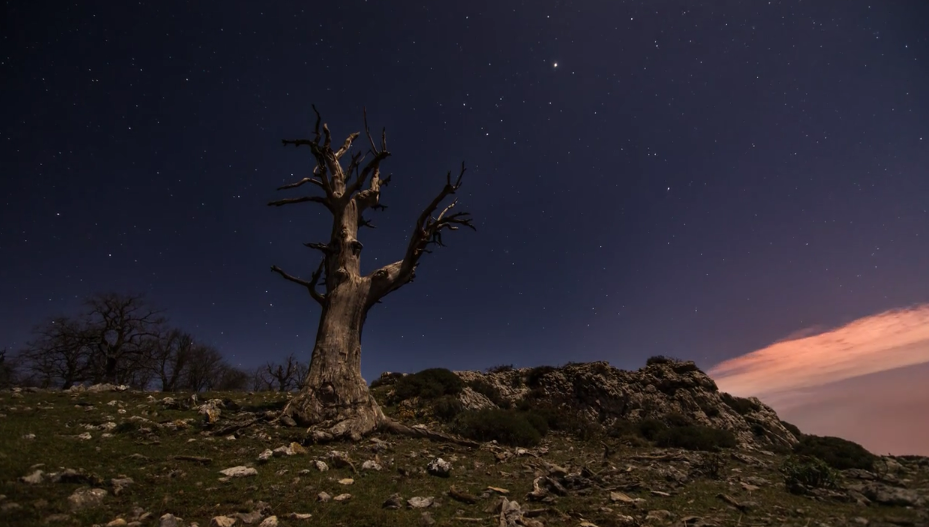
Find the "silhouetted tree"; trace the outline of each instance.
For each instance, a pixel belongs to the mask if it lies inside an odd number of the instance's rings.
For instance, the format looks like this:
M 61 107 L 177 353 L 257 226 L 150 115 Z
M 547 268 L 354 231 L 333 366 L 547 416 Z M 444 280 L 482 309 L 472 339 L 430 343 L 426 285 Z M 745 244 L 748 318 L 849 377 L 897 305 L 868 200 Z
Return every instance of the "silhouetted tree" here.
M 17 382 L 17 363 L 9 354 L 6 348 L 0 351 L 0 388 L 8 388 Z
M 158 337 L 159 331 L 165 320 L 160 313 L 147 305 L 142 295 L 122 295 L 114 293 L 92 295 L 85 303 L 87 311 L 84 316 L 83 333 L 90 351 L 90 365 L 93 383 L 106 382 L 118 384 L 129 384 L 138 371 L 148 366 L 147 361 Z
M 269 362 L 260 368 L 260 373 L 268 390 L 275 390 L 281 392 L 293 391 L 300 387 L 309 369 L 302 367 L 293 352 L 284 359 L 283 365 L 273 362 Z
M 160 334 L 152 348 L 150 362 L 151 368 L 160 383 L 162 392 L 173 392 L 178 390 L 183 384 L 185 380 L 186 370 L 192 357 L 193 338 L 188 334 L 177 329 L 170 329 Z
M 93 351 L 88 339 L 86 329 L 80 321 L 66 317 L 57 317 L 35 327 L 33 331 L 34 338 L 28 342 L 18 357 L 22 362 L 29 383 L 45 388 L 60 386 L 63 390 L 84 382 L 90 375 L 91 358 Z
M 370 160 L 362 167 L 365 156 L 360 152 L 352 155 L 344 167 L 342 160 L 361 133 L 351 133 L 341 145 L 333 150 L 330 131 L 317 112 L 313 139 L 284 140 L 283 145 L 308 146 L 317 164 L 312 175 L 278 189 L 290 189 L 309 184 L 321 188 L 322 194 L 271 201 L 268 205 L 277 206 L 301 203 L 313 203 L 323 206 L 333 217 L 330 239 L 324 243 L 308 243 L 304 245 L 322 253 L 321 262 L 309 280 L 298 278 L 275 266 L 270 269 L 284 278 L 305 288 L 322 309 L 307 376 L 301 391 L 289 401 L 283 413 L 310 427 L 318 440 L 346 437 L 356 440 L 381 425 L 390 426 L 396 430 L 399 425 L 386 418 L 373 397 L 361 375 L 360 365 L 362 329 L 369 309 L 390 293 L 413 280 L 419 260 L 431 244 L 442 245 L 442 231 L 455 231 L 461 226 L 474 229 L 468 212 L 453 212 L 457 199 L 440 209 L 442 202 L 460 188 L 465 165 L 455 179 L 449 171 L 444 187 L 420 214 L 414 225 L 403 258 L 362 277 L 360 270 L 360 260 L 363 244 L 357 239 L 360 226 L 374 227 L 362 214 L 368 209 L 384 208 L 380 203 L 381 188 L 389 183 L 390 177 L 381 178 L 380 165 L 390 155 L 386 142 L 386 132 L 382 133 L 379 147 L 372 138 L 365 119 L 365 131 L 370 147 Z M 322 283 L 324 291 L 316 289 Z

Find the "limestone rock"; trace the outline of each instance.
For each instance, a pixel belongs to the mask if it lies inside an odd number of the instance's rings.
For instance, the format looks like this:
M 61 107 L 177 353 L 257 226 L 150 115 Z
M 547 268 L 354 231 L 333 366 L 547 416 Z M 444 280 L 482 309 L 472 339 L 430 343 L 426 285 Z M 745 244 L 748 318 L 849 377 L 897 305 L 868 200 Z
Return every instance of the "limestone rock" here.
M 279 524 L 277 516 L 272 515 L 264 519 L 259 525 L 259 527 L 278 527 Z
M 219 472 L 228 477 L 241 477 L 256 476 L 258 473 L 256 469 L 250 467 L 240 466 L 234 466 L 221 471 Z
M 449 477 L 451 469 L 451 464 L 441 458 L 436 458 L 427 465 L 427 470 L 429 474 L 441 477 Z
M 413 497 L 406 501 L 410 508 L 427 508 L 433 505 L 434 501 L 434 497 Z
M 109 494 L 106 490 L 98 488 L 81 488 L 76 490 L 67 498 L 72 511 L 77 511 L 82 509 L 96 507 L 102 505 L 104 498 Z
M 210 527 L 232 527 L 236 524 L 236 519 L 231 517 L 225 516 L 215 516 L 210 521 Z

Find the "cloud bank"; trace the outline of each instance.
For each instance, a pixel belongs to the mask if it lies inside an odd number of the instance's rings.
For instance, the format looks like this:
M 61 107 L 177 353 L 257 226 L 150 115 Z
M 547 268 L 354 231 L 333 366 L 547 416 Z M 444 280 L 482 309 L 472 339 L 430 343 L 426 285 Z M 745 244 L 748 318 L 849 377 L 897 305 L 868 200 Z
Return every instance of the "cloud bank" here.
M 894 310 L 856 320 L 844 326 L 814 334 L 805 329 L 762 349 L 720 363 L 708 372 L 721 390 L 742 396 L 756 396 L 775 409 L 782 418 L 810 433 L 843 437 L 858 442 L 876 453 L 912 454 L 929 455 L 929 314 L 929 304 Z

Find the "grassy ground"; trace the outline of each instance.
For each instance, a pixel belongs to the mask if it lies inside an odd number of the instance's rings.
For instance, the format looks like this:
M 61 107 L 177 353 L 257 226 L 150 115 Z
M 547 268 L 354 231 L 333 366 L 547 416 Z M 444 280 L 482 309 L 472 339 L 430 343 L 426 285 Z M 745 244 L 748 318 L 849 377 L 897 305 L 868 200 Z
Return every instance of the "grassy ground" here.
M 423 510 L 405 507 L 406 500 L 415 496 L 434 497 L 437 503 L 427 510 L 437 525 L 498 525 L 492 510 L 500 499 L 496 491 L 486 491 L 488 485 L 504 489 L 526 509 L 549 509 L 534 518 L 546 525 L 581 525 L 585 520 L 599 527 L 621 525 L 624 514 L 642 522 L 653 509 L 670 511 L 671 520 L 653 519 L 648 523 L 683 525 L 684 517 L 697 516 L 717 525 L 855 525 L 853 517 L 919 526 L 918 511 L 901 507 L 870 507 L 812 499 L 787 493 L 777 469 L 782 458 L 753 454 L 762 463 L 750 466 L 722 452 L 719 480 L 695 475 L 694 464 L 709 459 L 709 454 L 688 453 L 678 460 L 646 459 L 650 456 L 676 457 L 677 451 L 626 447 L 614 442 L 615 453 L 605 462 L 600 441 L 581 443 L 563 435 L 548 435 L 539 449 L 503 460 L 497 459 L 514 450 L 495 447 L 476 449 L 391 436 L 379 436 L 391 445 L 377 454 L 368 440 L 358 444 L 306 445 L 307 454 L 276 457 L 262 464 L 257 459 L 260 452 L 303 440 L 302 429 L 274 427 L 264 422 L 226 437 L 207 436 L 196 410 L 167 410 L 142 393 L 25 393 L 16 398 L 4 391 L 0 399 L 0 525 L 101 525 L 121 517 L 131 522 L 145 512 L 141 525 L 158 525 L 158 518 L 167 512 L 205 527 L 213 516 L 261 510 L 277 515 L 281 525 L 402 526 L 421 525 Z M 547 464 L 556 464 L 573 471 L 585 467 L 600 478 L 597 485 L 556 497 L 554 503 L 531 503 L 526 497 L 536 476 L 548 474 Z M 244 409 L 258 413 L 283 407 L 285 395 L 228 393 L 200 396 L 233 399 Z M 37 469 L 56 473 L 66 468 L 80 470 L 97 481 L 28 484 L 19 480 Z M 67 498 L 81 486 L 96 486 L 110 492 L 101 505 L 73 511 Z M 313 466 L 314 459 L 326 459 L 330 450 L 347 451 L 359 471 L 346 467 L 320 472 Z M 135 415 L 159 423 L 182 422 L 177 431 L 152 427 L 152 434 L 126 423 Z M 427 475 L 423 468 L 436 456 L 453 462 L 451 478 Z M 237 465 L 255 466 L 258 476 L 221 480 L 220 470 Z M 451 486 L 479 498 L 474 505 L 453 500 L 447 494 Z M 383 502 L 394 493 L 402 495 L 404 506 L 397 510 L 382 509 Z M 116 496 L 110 479 L 128 477 L 135 483 Z M 316 500 L 322 490 L 333 496 L 348 492 L 353 497 L 343 502 Z M 637 503 L 611 502 L 611 491 L 645 500 Z M 361 471 L 363 461 L 379 459 L 382 471 Z M 121 425 L 104 438 L 104 430 L 86 428 L 110 422 Z M 721 493 L 749 506 L 744 512 L 722 501 Z M 178 460 L 175 456 L 209 457 L 209 462 Z M 293 512 L 313 514 L 306 520 L 287 518 Z M 929 486 L 924 473 L 911 487 Z M 746 480 L 761 484 L 743 487 Z M 87 431 L 91 439 L 76 438 Z M 351 477 L 351 485 L 338 482 Z M 219 425 L 230 413 L 225 410 Z M 674 480 L 685 475 L 683 484 Z

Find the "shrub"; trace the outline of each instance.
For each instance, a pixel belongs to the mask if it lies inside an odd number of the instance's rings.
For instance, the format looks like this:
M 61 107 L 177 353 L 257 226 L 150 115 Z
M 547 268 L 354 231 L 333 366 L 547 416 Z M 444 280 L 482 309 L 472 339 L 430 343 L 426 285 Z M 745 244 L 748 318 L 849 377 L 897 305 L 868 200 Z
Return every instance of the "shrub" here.
M 646 362 L 646 366 L 670 363 L 676 361 L 673 358 L 662 355 L 655 355 L 648 358 Z
M 697 425 L 689 425 L 685 426 L 671 426 L 657 433 L 655 440 L 657 447 L 670 447 L 713 452 L 717 451 L 722 448 L 732 448 L 736 446 L 735 436 L 730 431 Z
M 483 409 L 466 411 L 459 414 L 454 423 L 453 430 L 462 436 L 477 441 L 490 441 L 495 440 L 504 445 L 529 447 L 538 445 L 541 440 L 541 433 L 530 423 L 525 414 L 510 410 L 494 409 Z
M 682 414 L 677 412 L 674 412 L 666 415 L 664 421 L 667 425 L 671 427 L 675 427 L 688 426 L 693 424 L 692 420 Z
M 539 386 L 542 378 L 547 374 L 556 370 L 556 367 L 544 365 L 542 366 L 538 366 L 530 369 L 526 376 L 526 385 L 531 388 L 535 388 Z
M 547 434 L 550 428 L 547 417 L 537 412 L 533 411 L 530 411 L 523 414 L 528 422 L 543 436 Z
M 667 425 L 657 419 L 651 418 L 647 418 L 638 422 L 637 426 L 639 434 L 646 439 L 652 441 L 656 440 L 659 434 L 663 431 L 667 429 Z
M 638 436 L 639 430 L 636 424 L 626 419 L 616 419 L 612 425 L 607 430 L 607 435 L 611 437 L 617 438 L 633 436 Z
M 872 471 L 876 457 L 857 443 L 836 437 L 808 435 L 803 435 L 799 438 L 799 442 L 794 448 L 794 453 L 801 456 L 814 456 L 836 470 L 855 468 Z
M 760 407 L 754 402 L 746 398 L 736 397 L 723 391 L 720 395 L 722 401 L 739 414 L 743 416 L 751 412 L 760 410 Z
M 799 440 L 803 435 L 798 427 L 790 423 L 784 421 L 780 421 L 781 425 L 790 432 Z
M 370 388 L 376 388 L 382 386 L 387 386 L 395 384 L 396 380 L 405 376 L 405 373 L 395 372 L 386 372 L 379 377 L 371 382 Z
M 416 397 L 423 399 L 434 399 L 446 395 L 457 395 L 465 385 L 459 377 L 449 370 L 444 368 L 430 368 L 416 373 L 398 378 L 395 383 L 395 395 L 398 400 L 404 400 Z
M 444 395 L 434 400 L 432 404 L 432 408 L 434 416 L 443 421 L 447 422 L 451 421 L 464 410 L 464 406 L 455 396 L 449 395 Z
M 468 386 L 474 391 L 487 397 L 491 402 L 500 407 L 504 407 L 509 405 L 509 403 L 503 396 L 497 387 L 482 379 L 475 379 L 468 382 Z
M 780 469 L 784 476 L 787 489 L 792 493 L 805 493 L 808 489 L 817 488 L 835 488 L 837 476 L 835 471 L 824 461 L 812 456 L 791 456 L 785 460 Z
M 499 373 L 506 372 L 514 370 L 514 364 L 501 364 L 503 365 L 498 365 L 490 367 L 485 370 L 488 373 Z

